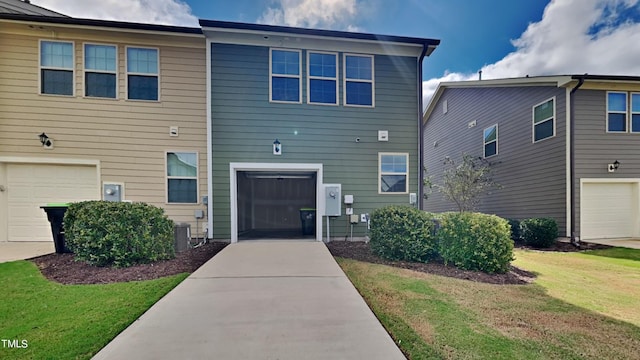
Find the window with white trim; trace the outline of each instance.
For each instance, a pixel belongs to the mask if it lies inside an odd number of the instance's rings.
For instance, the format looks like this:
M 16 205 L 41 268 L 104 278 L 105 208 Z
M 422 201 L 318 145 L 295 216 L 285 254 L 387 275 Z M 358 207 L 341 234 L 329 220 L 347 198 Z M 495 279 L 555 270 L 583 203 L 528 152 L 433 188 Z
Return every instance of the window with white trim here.
M 350 106 L 356 106 L 373 107 L 375 98 L 374 83 L 374 57 L 370 55 L 364 55 L 344 54 L 344 104 Z
M 497 155 L 498 151 L 498 125 L 496 124 L 488 128 L 484 129 L 483 136 L 484 152 L 483 152 L 485 159 L 492 156 Z
M 40 41 L 40 94 L 67 95 L 74 95 L 74 45 L 72 42 L 50 41 Z
M 607 132 L 627 132 L 627 92 L 607 92 Z
M 167 183 L 167 203 L 198 203 L 198 152 L 166 152 L 166 167 L 167 171 L 166 175 Z
M 296 50 L 270 49 L 270 101 L 277 102 L 287 102 L 300 103 L 302 90 L 301 81 L 301 50 Z
M 640 132 L 640 93 L 630 93 L 631 105 L 631 132 Z
M 313 52 L 309 51 L 307 54 L 307 103 L 312 104 L 323 104 L 338 105 L 337 58 L 337 53 Z
M 84 74 L 85 96 L 92 97 L 116 98 L 117 61 L 116 60 L 117 50 L 116 46 L 110 45 L 84 44 Z
M 159 62 L 158 49 L 151 48 L 127 47 L 126 51 L 127 77 L 127 99 L 136 100 L 148 100 L 157 101 L 159 98 Z
M 408 153 L 379 153 L 379 193 L 390 193 L 399 194 L 408 193 L 408 163 L 409 157 Z
M 540 141 L 555 136 L 555 97 L 554 97 L 533 107 L 533 142 Z

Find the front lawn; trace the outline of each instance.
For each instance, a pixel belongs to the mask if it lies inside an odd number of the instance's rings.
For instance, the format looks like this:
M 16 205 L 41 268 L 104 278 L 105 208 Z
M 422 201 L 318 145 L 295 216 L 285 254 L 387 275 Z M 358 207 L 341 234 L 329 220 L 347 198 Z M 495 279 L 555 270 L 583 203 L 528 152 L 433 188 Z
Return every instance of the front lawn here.
M 517 250 L 515 265 L 527 270 L 539 273 L 539 279 L 528 285 L 496 285 L 457 279 L 347 259 L 338 259 L 340 265 L 402 349 L 410 359 L 636 359 L 640 351 L 640 329 L 637 322 L 631 318 L 617 320 L 631 314 L 633 308 L 640 309 L 639 262 L 630 258 L 638 254 L 611 257 L 605 252 L 581 253 L 555 253 Z M 587 298 L 600 298 L 598 309 L 582 305 L 577 300 Z M 618 308 L 629 309 L 623 311 L 624 315 L 618 315 Z M 580 287 L 578 294 L 570 288 Z M 625 297 L 615 296 L 628 291 Z
M 58 359 L 89 358 L 108 343 L 113 338 L 186 277 L 186 273 L 154 280 L 100 285 L 63 285 L 46 280 L 33 263 L 26 261 L 18 261 L 7 263 L 0 263 L 0 353 L 0 359 L 16 359 L 35 358 Z M 15 344 L 21 345 L 16 349 Z

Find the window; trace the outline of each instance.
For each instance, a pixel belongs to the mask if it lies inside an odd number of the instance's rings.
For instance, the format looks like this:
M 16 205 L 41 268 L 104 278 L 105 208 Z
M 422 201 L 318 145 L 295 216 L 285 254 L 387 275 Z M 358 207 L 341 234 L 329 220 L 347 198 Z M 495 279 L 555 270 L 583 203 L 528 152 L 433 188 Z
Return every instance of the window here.
M 627 132 L 627 93 L 623 92 L 607 92 L 607 132 Z
M 379 193 L 408 193 L 408 154 L 404 153 L 379 153 Z
M 41 94 L 68 95 L 73 95 L 74 73 L 74 48 L 73 43 L 69 42 L 47 41 L 40 41 L 40 88 Z
M 149 48 L 138 48 L 128 47 L 126 50 L 127 72 L 127 89 L 128 99 L 137 100 L 158 100 L 159 96 L 158 91 L 159 87 L 158 70 L 159 69 L 158 50 Z
M 111 98 L 116 98 L 116 68 L 116 46 L 105 45 L 84 44 L 84 56 L 85 96 Z
M 308 52 L 307 56 L 308 76 L 308 85 L 307 102 L 311 104 L 327 104 L 338 105 L 337 97 L 338 95 L 337 78 L 337 54 L 333 53 Z
M 498 126 L 497 124 L 485 129 L 483 134 L 484 152 L 484 157 L 487 158 L 496 155 L 498 152 Z
M 630 93 L 631 101 L 631 132 L 640 132 L 640 93 Z
M 374 80 L 373 76 L 374 62 L 373 56 L 365 55 L 354 55 L 344 54 L 344 105 L 373 107 L 374 103 Z
M 540 141 L 555 136 L 555 105 L 554 107 L 555 97 L 533 107 L 533 142 Z
M 197 160 L 198 154 L 194 152 L 167 152 L 167 203 L 198 203 L 198 169 Z
M 270 49 L 270 100 L 278 102 L 292 102 L 301 103 L 301 51 L 297 50 L 288 50 Z

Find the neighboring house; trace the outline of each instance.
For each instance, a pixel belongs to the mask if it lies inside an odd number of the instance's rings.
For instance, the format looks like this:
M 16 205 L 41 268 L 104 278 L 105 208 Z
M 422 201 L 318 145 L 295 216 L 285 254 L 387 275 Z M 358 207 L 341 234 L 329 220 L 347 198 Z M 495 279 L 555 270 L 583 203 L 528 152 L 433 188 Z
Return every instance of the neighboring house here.
M 425 167 L 435 183 L 439 183 L 444 169 L 443 161 L 447 156 L 457 161 L 463 153 L 486 158 L 492 165 L 494 178 L 502 187 L 485 196 L 478 210 L 508 218 L 553 217 L 559 222 L 560 235 L 575 239 L 640 237 L 640 115 L 640 77 L 622 76 L 570 75 L 442 83 L 437 89 L 424 114 L 423 134 Z M 423 204 L 423 209 L 431 211 L 454 210 L 436 189 Z
M 439 40 L 201 20 L 200 24 L 207 39 L 208 114 L 210 199 L 209 227 L 215 239 L 276 238 L 301 235 L 300 208 L 317 209 L 315 238 L 320 241 L 326 233 L 325 200 L 333 202 L 331 192 L 323 190 L 325 184 L 340 184 L 342 192 L 336 194 L 341 216 L 331 217 L 328 223 L 332 237 L 342 239 L 351 236 L 350 216 L 345 215 L 349 207 L 357 217 L 353 229 L 354 238 L 365 236 L 367 229 L 366 222 L 361 222 L 361 215 L 387 204 L 410 204 L 410 194 L 419 193 L 419 129 L 421 118 L 422 60 L 439 45 Z M 344 195 L 353 195 L 353 204 L 343 204 Z
M 141 201 L 162 207 L 174 221 L 192 223 L 192 233 L 202 235 L 202 221 L 196 230 L 195 210 L 206 210 L 201 198 L 207 194 L 206 65 L 205 39 L 200 28 L 193 28 L 78 19 L 47 13 L 34 13 L 34 9 L 19 1 L 0 0 L 0 162 L 0 241 L 51 241 L 51 233 L 44 212 L 38 207 L 47 203 L 99 199 Z M 23 12 L 5 10 L 17 3 Z

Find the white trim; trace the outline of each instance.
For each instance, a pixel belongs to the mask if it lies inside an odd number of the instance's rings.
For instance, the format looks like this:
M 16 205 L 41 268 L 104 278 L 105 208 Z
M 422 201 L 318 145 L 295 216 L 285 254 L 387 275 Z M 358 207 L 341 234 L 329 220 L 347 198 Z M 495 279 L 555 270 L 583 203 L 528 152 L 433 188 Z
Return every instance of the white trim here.
M 566 116 L 565 119 L 566 122 L 565 127 L 566 131 L 565 150 L 565 160 L 566 164 L 565 175 L 566 201 L 565 208 L 566 206 L 566 221 L 565 219 L 566 227 L 566 237 L 571 238 L 572 218 L 572 212 L 571 195 L 574 190 L 571 181 L 571 89 L 566 88 L 565 93 L 566 100 L 565 111 Z
M 532 143 L 538 143 L 545 140 L 553 138 L 556 136 L 556 121 L 557 123 L 556 106 L 557 102 L 555 96 L 547 99 L 533 106 L 532 107 Z M 552 117 L 539 121 L 536 125 L 535 120 L 535 108 L 548 102 L 553 101 L 553 113 Z M 535 140 L 535 126 L 546 122 L 551 120 L 553 123 L 553 135 L 539 140 Z
M 311 171 L 316 173 L 316 214 L 324 214 L 323 191 L 323 165 L 320 163 L 235 163 L 233 162 L 229 164 L 230 190 L 230 217 L 231 243 L 236 243 L 238 240 L 238 214 L 237 198 L 238 194 L 237 183 L 237 175 L 238 171 Z M 316 241 L 322 241 L 322 216 L 316 216 Z
M 116 185 L 120 186 L 121 194 L 121 201 L 125 201 L 126 200 L 125 195 L 125 184 L 124 182 L 114 181 L 110 181 L 104 180 L 106 181 L 102 181 L 101 194 L 100 200 L 104 200 L 104 186 L 107 185 Z
M 302 102 L 302 50 L 297 49 L 277 48 L 270 48 L 269 51 L 269 102 L 273 103 L 296 104 L 301 104 Z M 299 96 L 297 101 L 273 100 L 272 87 L 272 80 L 274 76 L 272 66 L 272 54 L 274 50 L 278 51 L 293 52 L 297 52 L 299 65 L 298 69 L 299 73 L 298 75 L 280 74 L 275 74 L 275 77 L 280 78 L 287 78 L 298 79 L 299 89 Z
M 343 70 L 342 74 L 343 82 L 343 106 L 348 107 L 375 108 L 375 56 L 371 55 L 363 54 L 347 53 L 343 53 L 342 60 L 343 64 Z M 347 104 L 347 81 L 354 82 L 370 83 L 372 87 L 372 105 Z M 346 56 L 361 57 L 367 57 L 371 59 L 371 80 L 361 79 L 347 79 L 346 64 Z
M 125 62 L 124 66 L 125 74 L 125 99 L 129 101 L 157 102 L 161 102 L 161 81 L 160 74 L 161 70 L 160 55 L 160 47 L 138 46 L 134 46 L 126 45 L 125 48 L 125 54 L 124 52 Z M 157 54 L 157 74 L 149 73 L 144 73 L 128 72 L 128 48 L 136 49 L 145 49 L 156 50 Z M 128 83 L 128 79 L 129 75 L 150 76 L 157 76 L 157 100 L 133 99 L 129 99 Z
M 625 91 L 607 91 L 606 94 L 605 104 L 606 102 L 605 111 L 605 133 L 619 134 L 630 133 L 630 119 L 629 114 L 630 108 L 629 97 L 629 93 Z M 620 114 L 625 114 L 625 131 L 609 131 L 609 113 Z M 609 111 L 609 94 L 623 94 L 625 97 L 625 111 Z
M 38 50 L 38 94 L 41 95 L 51 96 L 74 97 L 76 94 L 76 88 L 75 84 L 76 78 L 76 56 L 75 41 L 69 40 L 59 40 L 39 39 Z M 46 66 L 42 66 L 42 43 L 44 42 L 72 44 L 72 64 L 71 68 L 65 68 Z M 53 70 L 72 71 L 72 95 L 60 94 L 51 94 L 42 92 L 42 70 Z
M 200 182 L 199 159 L 199 155 L 198 151 L 194 150 L 165 150 L 164 159 L 165 202 L 166 205 L 196 205 L 200 203 L 200 193 L 199 188 Z M 196 203 L 189 203 L 169 202 L 168 195 L 168 179 L 183 179 L 190 180 L 195 178 L 196 182 Z M 196 155 L 196 177 L 184 176 L 168 176 L 168 153 L 187 153 Z
M 118 83 L 119 85 L 118 72 L 119 69 L 118 64 L 118 53 L 119 49 L 117 44 L 98 43 L 90 42 L 83 42 L 82 45 L 82 88 L 83 92 L 81 96 L 93 99 L 105 99 L 118 100 L 119 90 Z M 115 48 L 115 71 L 95 70 L 87 70 L 86 65 L 86 45 L 106 46 Z M 86 76 L 87 72 L 92 73 L 113 74 L 115 77 L 115 97 L 106 97 L 90 96 L 86 95 L 87 89 L 86 80 Z
M 207 235 L 209 239 L 213 238 L 213 172 L 212 163 L 213 159 L 212 148 L 212 103 L 211 94 L 212 84 L 211 75 L 212 58 L 211 54 L 212 48 L 212 42 L 207 38 L 206 45 L 206 107 L 207 155 L 206 153 L 207 161 L 206 167 L 207 175 L 207 221 L 208 233 Z
M 410 174 L 409 152 L 378 152 L 378 194 L 383 195 L 390 195 L 409 194 Z M 381 175 L 402 175 L 402 173 L 383 173 L 381 167 L 382 169 L 382 156 L 386 156 L 388 155 L 400 155 L 405 156 L 406 160 L 406 177 L 405 192 L 384 192 L 381 190 L 382 186 Z
M 482 133 L 483 139 L 483 158 L 489 158 L 498 155 L 499 151 L 498 150 L 498 134 L 499 136 L 498 129 L 498 125 L 497 123 L 484 129 Z M 492 141 L 486 142 L 485 135 L 486 130 L 493 128 L 494 126 L 495 128 L 496 134 L 496 138 Z M 496 153 L 487 157 L 486 154 L 486 146 L 493 142 L 497 143 L 496 144 Z
M 339 60 L 338 53 L 334 52 L 317 51 L 309 50 L 306 52 L 307 72 L 307 104 L 335 106 L 339 105 L 339 88 L 338 84 L 339 72 Z M 336 99 L 335 103 L 330 103 L 312 102 L 310 98 L 311 94 L 310 86 L 311 80 L 327 80 L 334 81 L 335 83 Z M 310 72 L 310 55 L 312 54 L 334 55 L 335 61 L 336 74 L 334 78 L 328 77 L 316 76 L 312 76 Z

